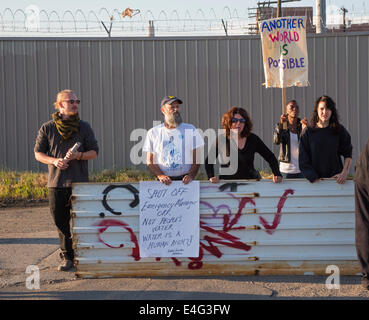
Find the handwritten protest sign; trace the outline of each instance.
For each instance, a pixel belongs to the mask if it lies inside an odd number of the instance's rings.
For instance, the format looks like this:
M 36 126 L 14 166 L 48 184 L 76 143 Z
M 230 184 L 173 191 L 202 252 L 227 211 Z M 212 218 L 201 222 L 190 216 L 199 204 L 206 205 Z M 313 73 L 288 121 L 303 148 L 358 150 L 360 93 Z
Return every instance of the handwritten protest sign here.
M 261 35 L 263 56 L 264 70 L 266 80 L 265 87 L 273 87 L 284 88 L 292 86 L 296 86 L 301 87 L 309 85 L 308 78 L 308 60 L 306 40 L 306 17 L 284 17 L 260 21 L 259 28 Z
M 199 181 L 193 181 L 189 184 L 185 185 L 180 181 L 173 181 L 169 187 L 159 182 L 145 181 L 140 183 L 140 257 L 198 257 L 199 253 Z

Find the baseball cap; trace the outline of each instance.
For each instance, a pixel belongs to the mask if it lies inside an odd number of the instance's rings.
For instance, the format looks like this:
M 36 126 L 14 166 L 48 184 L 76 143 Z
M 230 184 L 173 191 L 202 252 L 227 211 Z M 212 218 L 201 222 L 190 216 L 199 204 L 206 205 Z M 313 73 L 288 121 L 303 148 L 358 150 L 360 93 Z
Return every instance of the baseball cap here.
M 163 98 L 161 102 L 161 106 L 163 106 L 168 103 L 170 104 L 174 102 L 174 101 L 178 101 L 179 104 L 182 104 L 183 103 L 182 100 L 175 96 L 167 96 Z

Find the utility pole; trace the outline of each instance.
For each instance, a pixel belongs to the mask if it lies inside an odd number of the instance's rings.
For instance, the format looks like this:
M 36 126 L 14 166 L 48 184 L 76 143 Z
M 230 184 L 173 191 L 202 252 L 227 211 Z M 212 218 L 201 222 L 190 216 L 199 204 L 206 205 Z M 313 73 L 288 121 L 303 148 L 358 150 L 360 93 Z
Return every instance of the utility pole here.
M 316 33 L 325 33 L 326 31 L 326 0 L 316 0 Z
M 277 15 L 278 19 L 280 17 L 282 17 L 282 5 L 281 0 L 277 0 Z
M 345 16 L 348 11 L 345 7 L 341 7 L 340 11 L 342 12 L 343 16 L 343 31 L 344 33 L 346 29 Z
M 155 37 L 155 31 L 154 22 L 153 20 L 149 20 L 148 32 L 148 36 L 151 37 Z
M 286 111 L 285 109 L 286 103 L 286 88 L 282 88 L 282 113 L 283 115 Z M 283 17 L 282 16 L 282 11 L 281 0 L 277 0 L 277 18 Z M 287 129 L 287 123 L 284 122 L 283 124 L 283 128 L 286 129 Z

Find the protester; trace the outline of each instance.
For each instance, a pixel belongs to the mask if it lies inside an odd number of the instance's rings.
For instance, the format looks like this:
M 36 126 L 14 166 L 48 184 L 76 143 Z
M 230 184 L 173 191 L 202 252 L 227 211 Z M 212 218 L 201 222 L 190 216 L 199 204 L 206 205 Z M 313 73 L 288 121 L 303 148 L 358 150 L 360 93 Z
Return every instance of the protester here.
M 213 183 L 218 183 L 220 179 L 232 180 L 235 179 L 261 179 L 261 174 L 254 168 L 254 159 L 255 153 L 259 153 L 268 163 L 273 173 L 273 182 L 278 183 L 282 181 L 282 176 L 278 167 L 278 161 L 272 152 L 263 142 L 259 137 L 251 132 L 253 125 L 251 120 L 246 110 L 240 107 L 231 107 L 222 117 L 222 125 L 225 132 L 225 138 L 218 137 L 212 148 L 215 152 L 215 159 L 220 152 L 230 157 L 232 152 L 238 153 L 238 160 L 234 174 L 216 176 L 214 172 L 214 163 L 208 156 L 205 161 L 205 167 L 209 180 Z M 221 164 L 221 169 L 225 167 L 229 167 L 230 163 L 225 164 Z M 214 153 L 211 149 L 209 155 Z M 231 134 L 231 130 L 237 134 Z
M 78 109 L 80 101 L 72 90 L 63 90 L 57 94 L 56 102 L 54 104 L 57 111 L 51 115 L 53 119 L 43 124 L 39 130 L 34 149 L 36 160 L 48 165 L 48 177 L 49 199 L 50 210 L 58 231 L 60 243 L 62 263 L 58 268 L 59 271 L 66 271 L 70 269 L 74 266 L 74 252 L 72 244 L 70 222 L 70 218 L 72 186 L 73 182 L 88 182 L 88 160 L 96 158 L 98 153 L 98 145 L 93 132 L 89 124 L 79 118 Z M 81 145 L 73 154 L 71 149 L 78 141 Z
M 299 140 L 302 132 L 308 124 L 306 118 L 301 120 L 299 117 L 299 106 L 295 100 L 292 100 L 287 103 L 286 109 L 286 113 L 281 115 L 279 124 L 278 122 L 275 128 L 273 138 L 273 143 L 280 146 L 280 150 L 278 159 L 280 162 L 279 169 L 286 179 L 292 178 L 304 178 L 299 168 L 298 159 Z
M 305 130 L 301 136 L 299 146 L 299 163 L 300 169 L 305 177 L 312 183 L 317 182 L 322 178 L 335 178 L 338 184 L 343 184 L 346 180 L 352 160 L 352 152 L 351 137 L 345 127 L 339 123 L 339 118 L 335 102 L 328 96 L 321 96 L 316 101 L 310 123 L 312 124 Z M 344 159 L 344 164 L 342 164 L 341 155 Z
M 184 184 L 190 183 L 196 176 L 200 166 L 200 162 L 197 158 L 204 143 L 203 139 L 194 126 L 183 122 L 179 111 L 182 100 L 174 96 L 165 96 L 161 102 L 161 111 L 164 116 L 164 123 L 154 127 L 149 130 L 142 150 L 147 153 L 147 164 L 149 169 L 157 178 L 161 182 L 167 185 L 171 184 L 172 180 L 182 180 Z
M 368 139 L 356 162 L 355 169 L 355 241 L 357 254 L 362 274 L 362 286 L 369 291 L 369 139 Z

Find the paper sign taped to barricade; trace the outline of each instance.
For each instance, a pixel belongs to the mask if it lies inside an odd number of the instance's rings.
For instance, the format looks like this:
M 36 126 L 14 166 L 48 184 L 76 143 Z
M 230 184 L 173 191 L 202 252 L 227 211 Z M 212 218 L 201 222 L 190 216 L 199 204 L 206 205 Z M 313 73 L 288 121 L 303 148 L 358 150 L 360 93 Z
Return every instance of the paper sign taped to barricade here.
M 140 257 L 199 257 L 199 200 L 200 194 L 199 181 L 193 181 L 186 185 L 181 181 L 174 181 L 168 186 L 160 182 L 142 181 L 140 184 L 139 196 L 140 194 L 140 230 L 139 234 L 140 244 Z
M 294 86 L 303 87 L 309 85 L 308 76 L 308 59 L 306 39 L 306 17 L 293 16 L 266 20 L 259 22 L 259 28 L 261 35 L 265 81 L 266 88 L 271 87 L 284 88 Z

